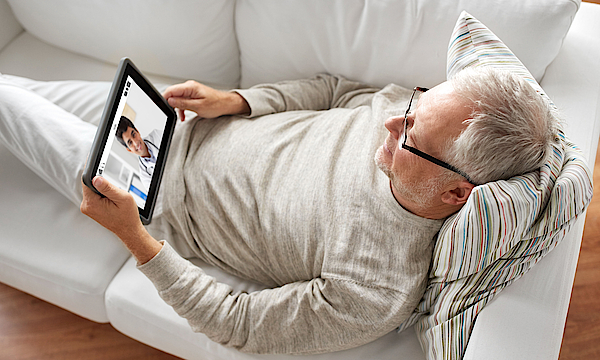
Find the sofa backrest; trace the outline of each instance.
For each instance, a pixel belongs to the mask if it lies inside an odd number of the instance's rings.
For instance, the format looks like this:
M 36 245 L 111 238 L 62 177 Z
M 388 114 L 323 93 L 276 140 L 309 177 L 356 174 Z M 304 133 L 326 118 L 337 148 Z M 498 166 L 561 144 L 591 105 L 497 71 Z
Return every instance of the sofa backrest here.
M 128 56 L 144 71 L 155 74 L 184 79 L 197 79 L 208 83 L 231 87 L 239 84 L 239 53 L 233 25 L 235 0 L 180 0 L 174 1 L 152 0 L 115 0 L 93 1 L 69 0 L 7 0 L 16 17 L 24 28 L 33 35 L 50 44 L 70 51 L 115 64 L 124 56 Z
M 309 77 L 321 72 L 343 75 L 348 78 L 380 86 L 393 82 L 406 87 L 435 85 L 445 79 L 446 50 L 453 26 L 461 11 L 466 10 L 479 19 L 498 35 L 524 63 L 537 80 L 541 79 L 546 68 L 556 56 L 581 0 L 514 0 L 492 1 L 470 0 L 235 0 L 114 0 L 92 1 L 70 0 L 7 0 L 20 24 L 31 34 L 52 45 L 114 64 L 123 56 L 129 56 L 145 72 L 181 79 L 194 79 L 222 87 L 248 87 L 258 83 Z
M 6 0 L 0 0 L 0 51 L 17 35 L 23 31 L 23 29 L 17 20 L 14 16 L 7 3 Z
M 536 79 L 540 80 L 546 68 L 556 56 L 581 0 L 514 0 L 492 1 L 470 0 L 408 0 L 400 1 L 378 0 L 314 0 L 292 1 L 268 0 L 237 0 L 235 26 L 241 54 L 242 88 L 259 83 L 307 77 L 319 72 L 336 74 L 382 87 L 391 82 L 407 87 L 422 86 L 430 87 L 445 80 L 446 52 L 454 25 L 461 11 L 466 10 L 485 24 L 502 39 L 529 69 Z

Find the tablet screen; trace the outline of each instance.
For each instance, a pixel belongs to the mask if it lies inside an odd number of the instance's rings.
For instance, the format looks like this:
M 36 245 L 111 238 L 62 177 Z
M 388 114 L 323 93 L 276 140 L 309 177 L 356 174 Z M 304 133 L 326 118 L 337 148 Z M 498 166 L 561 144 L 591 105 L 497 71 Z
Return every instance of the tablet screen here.
M 174 127 L 175 113 L 162 97 L 137 70 L 128 59 L 124 59 L 114 82 L 92 150 L 91 157 L 95 170 L 89 172 L 90 180 L 95 176 L 102 176 L 118 187 L 130 193 L 137 203 L 143 223 L 150 221 L 166 155 Z

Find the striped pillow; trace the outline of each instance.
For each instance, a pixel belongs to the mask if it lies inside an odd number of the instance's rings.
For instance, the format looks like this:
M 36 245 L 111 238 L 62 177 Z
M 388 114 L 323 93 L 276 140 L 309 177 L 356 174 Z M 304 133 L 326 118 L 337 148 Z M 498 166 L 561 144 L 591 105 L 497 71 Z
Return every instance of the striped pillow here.
M 499 38 L 484 25 L 464 10 L 459 17 L 452 34 L 447 53 L 447 79 L 451 78 L 463 69 L 468 67 L 489 66 L 504 70 L 510 71 L 521 76 L 530 83 L 530 85 L 554 107 L 553 103 L 525 66 Z
M 492 298 L 513 281 L 520 277 L 560 242 L 578 215 L 584 211 L 592 196 L 591 175 L 579 149 L 560 133 L 552 155 L 545 165 L 536 171 L 504 181 L 493 182 L 476 187 L 461 210 L 446 220 L 438 236 L 434 250 L 432 267 L 426 292 L 412 317 L 402 325 L 401 330 L 413 324 L 428 359 L 462 359 L 477 315 Z M 484 25 L 464 11 L 457 22 L 449 44 L 447 74 L 449 78 L 464 68 L 474 66 L 491 66 L 511 71 L 526 78 L 539 94 L 551 102 L 539 85 L 515 55 Z

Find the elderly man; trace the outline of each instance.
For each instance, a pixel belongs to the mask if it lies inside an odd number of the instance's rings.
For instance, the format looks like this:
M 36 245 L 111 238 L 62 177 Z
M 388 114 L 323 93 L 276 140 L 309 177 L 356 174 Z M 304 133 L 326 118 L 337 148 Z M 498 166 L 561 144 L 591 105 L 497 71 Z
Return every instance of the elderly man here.
M 136 204 L 130 196 L 97 176 L 93 185 L 107 197 L 100 197 L 83 186 L 82 211 L 116 234 L 138 260 L 139 269 L 153 282 L 163 299 L 191 324 L 192 328 L 223 344 L 248 352 L 304 354 L 333 351 L 357 346 L 373 340 L 398 327 L 412 312 L 425 290 L 434 239 L 444 219 L 462 207 L 475 185 L 535 170 L 542 163 L 554 138 L 556 122 L 546 104 L 524 80 L 495 70 L 465 71 L 452 80 L 428 90 L 421 88 L 410 91 L 392 84 L 380 90 L 328 75 L 225 93 L 193 82 L 172 86 L 163 94 L 174 108 L 195 111 L 200 118 L 184 122 L 176 132 L 162 187 L 163 210 L 147 231 L 139 221 Z M 268 285 L 272 288 L 251 293 L 236 293 L 181 257 L 198 257 L 233 274 Z

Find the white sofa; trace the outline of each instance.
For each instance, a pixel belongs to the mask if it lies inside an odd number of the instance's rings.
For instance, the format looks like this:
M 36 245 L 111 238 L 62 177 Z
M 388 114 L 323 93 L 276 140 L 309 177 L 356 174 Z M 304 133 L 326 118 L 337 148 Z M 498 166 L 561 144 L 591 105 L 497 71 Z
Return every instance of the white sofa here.
M 75 0 L 0 0 L 0 72 L 43 80 L 112 80 L 118 59 L 128 55 L 155 83 L 170 84 L 190 78 L 221 88 L 246 87 L 263 82 L 309 77 L 319 72 L 335 73 L 380 86 L 392 81 L 406 87 L 435 85 L 445 80 L 446 47 L 456 19 L 461 10 L 468 10 L 499 36 L 519 56 L 562 112 L 567 122 L 566 134 L 581 147 L 590 164 L 594 163 L 600 127 L 600 6 L 573 0 L 508 0 L 503 2 L 458 0 L 356 1 L 199 0 L 177 1 L 84 2 Z M 116 329 L 133 338 L 180 357 L 192 359 L 284 359 L 292 356 L 243 354 L 210 341 L 205 335 L 192 333 L 186 322 L 161 300 L 149 281 L 135 267 L 135 263 L 116 237 L 79 213 L 79 209 L 39 178 L 0 144 L 0 281 L 96 322 L 110 322 Z M 478 317 L 465 354 L 466 359 L 557 359 L 559 352 L 585 220 L 583 215 L 560 245 L 530 271 L 500 294 Z M 393 332 L 370 344 L 342 352 L 306 357 L 312 359 L 425 359 L 413 330 L 400 333 Z M 259 287 L 202 264 L 209 273 L 239 289 L 253 290 Z M 104 99 L 99 99 L 95 105 L 100 116 Z

